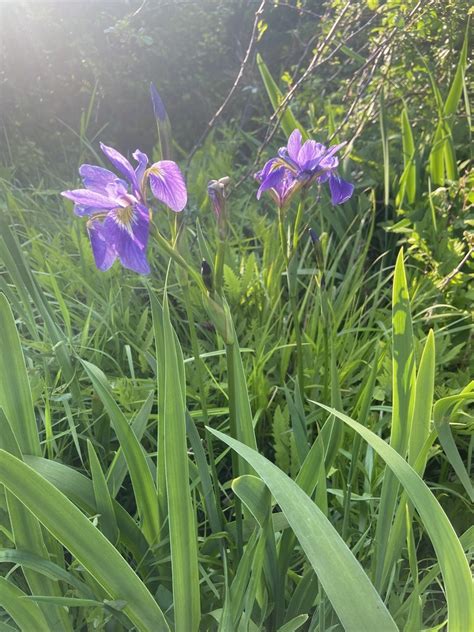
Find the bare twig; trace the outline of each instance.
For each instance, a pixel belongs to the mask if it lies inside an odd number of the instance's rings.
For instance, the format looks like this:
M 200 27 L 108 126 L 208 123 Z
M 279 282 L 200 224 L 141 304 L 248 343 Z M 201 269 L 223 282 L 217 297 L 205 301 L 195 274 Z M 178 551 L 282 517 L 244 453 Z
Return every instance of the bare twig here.
M 271 117 L 269 126 L 265 137 L 257 151 L 254 162 L 250 168 L 236 184 L 234 190 L 246 180 L 253 171 L 260 160 L 261 155 L 266 146 L 270 143 L 278 129 L 282 118 L 290 102 L 298 90 L 314 70 L 327 60 L 326 58 L 322 60 L 321 57 L 328 44 L 331 40 L 344 15 L 350 6 L 350 2 L 347 2 L 337 17 L 326 36 L 317 48 L 308 66 L 302 76 L 295 82 Z M 337 51 L 332 51 L 327 58 L 330 58 Z M 335 48 L 340 49 L 342 42 Z
M 227 96 L 219 108 L 208 123 L 202 135 L 192 149 L 187 160 L 187 167 L 188 169 L 191 160 L 195 153 L 202 144 L 207 136 L 210 132 L 226 107 L 237 89 L 250 59 L 251 54 L 255 45 L 257 37 L 258 24 L 264 11 L 266 0 L 262 0 L 255 14 L 250 40 L 246 52 L 235 80 Z
M 460 273 L 462 267 L 467 261 L 474 252 L 474 247 L 471 246 L 468 250 L 467 254 L 463 258 L 453 271 L 446 276 L 442 281 L 439 286 L 440 290 L 444 289 L 456 275 Z

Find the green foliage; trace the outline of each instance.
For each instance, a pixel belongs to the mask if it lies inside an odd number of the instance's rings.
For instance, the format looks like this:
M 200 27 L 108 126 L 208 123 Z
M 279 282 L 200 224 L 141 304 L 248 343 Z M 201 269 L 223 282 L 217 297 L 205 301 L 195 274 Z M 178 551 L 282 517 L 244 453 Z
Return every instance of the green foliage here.
M 473 386 L 470 365 L 473 176 L 469 169 L 469 99 L 464 87 L 469 43 L 460 18 L 464 3 L 426 3 L 416 22 L 409 21 L 417 2 L 352 2 L 328 45 L 344 40 L 295 95 L 274 138 L 262 154 L 262 163 L 301 121 L 309 121 L 307 137 L 322 139 L 337 132 L 337 141 L 355 138 L 340 171 L 356 183 L 357 195 L 342 207 L 332 207 L 325 194 L 308 196 L 294 236 L 297 209 L 290 206 L 285 217 L 296 252 L 289 273 L 280 247 L 276 214 L 268 199 L 254 200 L 255 185 L 246 179 L 229 196 L 229 234 L 224 247 L 223 297 L 213 290 L 203 295 L 198 270 L 203 258 L 212 265 L 218 246 L 215 218 L 206 198 L 207 179 L 244 175 L 263 137 L 262 127 L 304 68 L 292 72 L 315 32 L 323 42 L 343 5 L 335 0 L 322 3 L 328 18 L 315 20 L 312 3 L 273 3 L 258 23 L 259 58 L 247 90 L 249 112 L 213 130 L 188 165 L 189 205 L 174 225 L 163 211 L 154 215 L 163 235 L 179 235 L 177 247 L 191 269 L 179 269 L 159 243 L 151 243 L 152 276 L 145 280 L 115 266 L 106 273 L 96 272 L 82 222 L 57 194 L 56 154 L 46 167 L 47 144 L 30 153 L 34 167 L 11 163 L 0 181 L 0 630 L 169 630 L 238 631 L 419 630 L 444 627 L 454 632 L 472 629 L 470 561 L 474 534 L 470 524 Z M 174 74 L 191 48 L 199 59 L 182 70 L 219 104 L 222 96 L 211 66 L 204 68 L 205 51 L 224 55 L 219 25 L 251 24 L 253 15 L 237 3 L 205 3 L 189 10 L 200 25 L 167 71 Z M 164 10 L 145 3 L 137 17 L 100 13 L 97 28 L 112 26 L 104 41 L 124 59 L 129 53 L 122 107 L 137 84 L 132 72 L 149 54 L 164 28 L 151 19 Z M 96 109 L 93 99 L 83 114 L 78 140 L 66 150 L 67 159 L 93 162 L 95 143 L 87 141 Z M 209 107 L 193 119 L 185 93 L 180 108 L 169 108 L 176 140 L 190 142 L 189 130 Z M 110 62 L 91 49 L 85 59 L 96 61 L 94 99 L 118 90 L 117 74 L 104 81 Z M 366 63 L 372 75 L 349 111 L 345 99 Z M 116 119 L 106 134 L 123 143 L 136 132 L 138 121 L 122 137 Z M 35 17 L 28 8 L 24 23 L 40 22 L 59 9 L 43 7 Z M 16 176 L 37 170 L 43 182 L 20 187 Z M 395 44 L 380 57 L 373 56 L 389 34 Z M 95 30 L 80 45 L 102 47 Z M 316 247 L 307 236 L 309 226 L 320 236 Z M 172 6 L 171 21 L 179 22 L 181 8 Z M 181 89 L 170 77 L 163 92 Z M 139 130 L 150 139 L 146 116 Z M 355 30 L 351 41 L 342 37 L 349 26 Z M 73 40 L 66 55 L 78 50 Z

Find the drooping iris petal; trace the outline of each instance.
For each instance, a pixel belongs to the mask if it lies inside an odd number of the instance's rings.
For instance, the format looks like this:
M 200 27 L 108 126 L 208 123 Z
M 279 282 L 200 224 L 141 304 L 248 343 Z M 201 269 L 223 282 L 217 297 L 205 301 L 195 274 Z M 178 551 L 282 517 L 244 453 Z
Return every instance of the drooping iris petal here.
M 184 179 L 180 169 L 175 162 L 167 160 L 162 160 L 152 165 L 149 170 L 149 174 L 150 186 L 153 194 L 157 199 L 165 204 L 172 210 L 179 213 L 185 206 L 187 202 L 187 192 Z
M 260 182 L 262 182 L 266 179 L 273 169 L 276 162 L 277 163 L 278 163 L 278 159 L 274 158 L 272 158 L 265 164 L 262 170 L 255 174 L 255 178 Z
M 146 258 L 146 251 L 148 242 L 149 224 L 149 215 L 148 210 L 140 205 L 138 205 L 132 208 L 115 210 L 110 212 L 104 221 L 103 228 L 103 233 L 104 237 L 113 249 L 123 266 L 140 274 L 150 274 L 150 267 Z
M 298 161 L 298 156 L 302 146 L 302 137 L 301 132 L 296 128 L 291 134 L 288 140 L 287 147 L 289 157 L 294 161 Z
M 341 178 L 336 174 L 329 174 L 329 184 L 331 195 L 331 200 L 334 205 L 343 203 L 349 199 L 352 195 L 354 190 L 354 185 L 346 181 Z
M 272 170 L 267 175 L 263 174 L 264 177 L 257 192 L 257 199 L 260 199 L 262 193 L 267 190 L 271 189 L 275 189 L 279 186 L 285 175 L 286 167 L 279 167 Z
M 113 148 L 100 143 L 100 147 L 103 152 L 118 171 L 124 175 L 132 184 L 138 190 L 138 183 L 136 177 L 135 171 L 130 163 L 126 157 L 119 152 Z
M 76 204 L 82 207 L 89 207 L 92 209 L 102 209 L 109 210 L 117 206 L 117 200 L 106 196 L 101 193 L 87 189 L 79 189 L 75 190 L 70 190 L 62 192 L 61 195 L 71 200 Z
M 107 169 L 97 166 L 87 164 L 83 164 L 79 169 L 79 174 L 81 175 L 85 188 L 101 193 L 107 185 L 118 180 L 117 175 Z M 125 187 L 127 183 L 121 181 Z
M 113 249 L 106 239 L 103 233 L 103 225 L 96 221 L 88 222 L 87 228 L 95 263 L 98 269 L 102 271 L 108 270 L 113 264 L 116 259 L 116 255 Z

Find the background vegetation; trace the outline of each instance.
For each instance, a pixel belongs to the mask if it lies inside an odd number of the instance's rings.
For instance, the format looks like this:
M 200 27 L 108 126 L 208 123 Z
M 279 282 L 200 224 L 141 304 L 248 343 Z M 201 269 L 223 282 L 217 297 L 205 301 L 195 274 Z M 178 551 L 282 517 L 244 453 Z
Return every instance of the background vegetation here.
M 470 96 L 468 2 L 459 1 L 239 2 L 113 2 L 77 3 L 1 3 L 0 174 L 0 450 L 0 628 L 6 630 L 322 630 L 467 630 L 471 627 L 469 556 L 473 546 L 472 515 L 472 317 L 473 187 Z M 186 169 L 190 203 L 181 216 L 181 250 L 197 272 L 204 258 L 212 264 L 219 239 L 205 189 L 210 178 L 232 177 L 223 285 L 235 335 L 226 341 L 212 322 L 208 301 L 155 244 L 149 256 L 154 273 L 146 280 L 117 266 L 105 274 L 95 270 L 84 226 L 58 192 L 74 185 L 81 162 L 97 163 L 99 139 L 129 154 L 137 147 L 157 155 L 155 124 L 147 90 L 151 80 L 158 86 L 172 122 L 175 159 Z M 353 200 L 338 208 L 314 190 L 307 201 L 297 256 L 297 316 L 290 311 L 284 262 L 279 246 L 276 213 L 269 198 L 257 203 L 253 175 L 298 125 L 321 142 L 349 141 L 342 172 L 357 186 Z M 303 386 L 297 379 L 297 330 L 302 329 Z M 161 210 L 154 215 L 162 233 L 173 235 L 170 217 Z M 319 235 L 316 247 L 306 235 L 309 226 Z

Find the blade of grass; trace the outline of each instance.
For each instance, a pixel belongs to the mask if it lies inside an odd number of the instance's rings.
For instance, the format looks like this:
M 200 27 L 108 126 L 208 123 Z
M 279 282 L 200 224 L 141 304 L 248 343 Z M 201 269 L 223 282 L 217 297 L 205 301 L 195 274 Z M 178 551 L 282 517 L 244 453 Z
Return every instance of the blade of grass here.
M 283 95 L 270 73 L 260 54 L 257 54 L 257 66 L 261 75 L 264 85 L 273 108 L 276 112 L 283 100 Z M 290 136 L 294 129 L 299 129 L 305 141 L 307 136 L 303 126 L 296 120 L 289 107 L 287 107 L 281 116 L 281 126 L 286 135 Z
M 252 449 L 216 430 L 209 429 L 216 436 L 245 458 L 266 484 L 285 515 L 316 573 L 344 628 L 349 632 L 364 629 L 395 631 L 397 628 L 383 602 L 360 565 L 338 533 L 320 510 L 299 486 L 268 460 Z M 344 573 L 339 572 L 344 568 Z
M 403 258 L 403 249 L 401 249 L 396 262 L 393 286 L 392 319 L 392 333 L 393 395 L 390 443 L 395 450 L 404 456 L 407 449 L 411 430 L 415 395 L 415 379 L 416 375 L 411 316 L 407 282 Z M 383 571 L 392 522 L 395 512 L 399 487 L 398 481 L 391 470 L 386 470 L 383 481 L 375 537 L 376 544 L 374 584 L 380 591 L 383 587 Z
M 165 361 L 164 370 L 164 403 L 163 410 L 164 440 L 162 457 L 165 463 L 172 573 L 174 615 L 176 630 L 198 630 L 200 623 L 200 597 L 196 519 L 193 507 L 190 486 L 186 434 L 185 373 L 182 352 L 170 320 L 169 304 L 165 294 L 163 309 L 163 336 Z
M 160 526 L 158 520 L 158 510 L 156 490 L 151 472 L 142 447 L 124 415 L 116 403 L 112 395 L 106 377 L 100 369 L 87 361 L 80 360 L 109 416 L 124 454 L 130 475 L 138 511 L 142 524 L 142 531 L 150 545 L 156 544 L 160 537 Z
M 119 534 L 111 497 L 108 489 L 106 480 L 101 467 L 99 460 L 91 442 L 88 439 L 87 443 L 89 463 L 90 467 L 97 509 L 99 514 L 99 522 L 101 530 L 110 542 L 115 545 L 118 541 Z
M 17 624 L 22 631 L 35 630 L 35 632 L 51 632 L 51 629 L 38 605 L 24 598 L 28 596 L 19 588 L 3 577 L 0 577 L 0 604 Z
M 72 503 L 59 491 L 30 467 L 15 457 L 1 450 L 0 455 L 0 480 L 50 532 L 56 539 L 60 541 L 108 593 L 114 599 L 126 601 L 123 611 L 134 625 L 143 632 L 154 630 L 168 632 L 169 628 L 162 612 L 150 593 L 129 565 L 114 547 Z
M 321 403 L 313 402 L 338 418 L 354 430 L 377 452 L 400 482 L 420 516 L 423 525 L 433 545 L 442 573 L 448 606 L 448 630 L 454 632 L 474 629 L 474 611 L 472 607 L 472 581 L 469 565 L 460 542 L 447 516 L 434 495 L 416 472 L 400 454 L 374 433 L 346 415 Z

